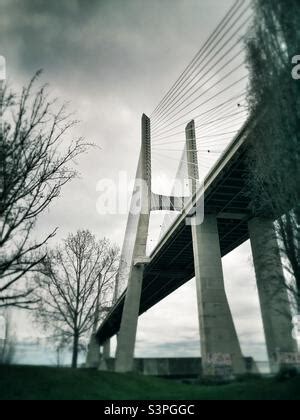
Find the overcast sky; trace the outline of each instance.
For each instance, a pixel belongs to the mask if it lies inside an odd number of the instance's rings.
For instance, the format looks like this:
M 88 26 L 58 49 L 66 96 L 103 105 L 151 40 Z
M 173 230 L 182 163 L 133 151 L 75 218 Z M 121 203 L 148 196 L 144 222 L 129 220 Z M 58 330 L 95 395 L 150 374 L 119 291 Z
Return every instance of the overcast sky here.
M 44 69 L 44 80 L 50 83 L 54 94 L 69 102 L 71 109 L 75 110 L 82 123 L 78 132 L 102 148 L 85 156 L 77 163 L 82 177 L 66 187 L 61 198 L 41 218 L 38 225 L 38 235 L 44 234 L 59 226 L 57 241 L 80 228 L 89 229 L 100 237 L 106 236 L 118 244 L 122 244 L 126 220 L 126 215 L 100 216 L 96 210 L 97 196 L 96 186 L 98 181 L 104 178 L 116 180 L 120 171 L 125 171 L 131 179 L 135 175 L 140 143 L 140 119 L 143 112 L 150 114 L 160 100 L 188 63 L 231 5 L 233 0 L 12 0 L 0 0 L 0 54 L 6 56 L 8 77 L 13 85 L 22 85 L 40 68 Z M 140 318 L 138 330 L 137 356 L 198 356 L 200 351 L 196 304 L 195 284 L 193 280 Z M 244 352 L 261 360 L 266 359 L 262 327 L 249 245 L 248 243 L 224 259 L 224 268 L 227 291 Z M 18 335 L 23 336 L 34 335 L 32 326 L 24 314 L 18 313 Z

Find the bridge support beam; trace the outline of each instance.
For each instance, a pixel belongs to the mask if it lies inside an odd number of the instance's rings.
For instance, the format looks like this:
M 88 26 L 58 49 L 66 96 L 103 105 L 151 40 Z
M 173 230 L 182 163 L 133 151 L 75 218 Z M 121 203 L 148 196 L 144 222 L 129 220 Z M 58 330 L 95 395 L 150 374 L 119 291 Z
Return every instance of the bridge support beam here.
M 217 219 L 215 215 L 206 215 L 203 224 L 200 225 L 192 224 L 192 230 L 195 270 L 197 290 L 200 334 L 204 376 L 232 376 L 232 374 L 244 374 L 246 370 L 238 338 L 229 306 L 225 290 L 221 255 Z
M 269 219 L 255 218 L 249 222 L 249 231 L 257 282 L 258 292 L 260 301 L 265 337 L 270 366 L 272 373 L 276 373 L 282 368 L 286 367 L 287 360 L 294 354 L 298 352 L 297 343 L 292 336 L 292 323 L 291 306 L 289 301 L 287 289 L 284 287 L 285 281 L 279 247 L 273 222 Z

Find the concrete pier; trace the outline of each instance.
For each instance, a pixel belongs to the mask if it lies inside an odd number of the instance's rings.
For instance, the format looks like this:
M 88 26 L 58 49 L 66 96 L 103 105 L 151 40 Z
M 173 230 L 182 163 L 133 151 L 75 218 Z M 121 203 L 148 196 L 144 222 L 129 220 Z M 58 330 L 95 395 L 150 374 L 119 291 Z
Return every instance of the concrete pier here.
M 139 266 L 132 269 L 130 281 L 128 285 L 122 319 L 120 331 L 118 338 L 118 342 L 116 358 L 116 372 L 122 373 L 131 372 L 133 368 L 134 353 L 138 320 L 139 312 L 141 291 L 143 278 L 143 267 Z
M 232 374 L 244 374 L 246 370 L 239 342 L 233 321 L 225 290 L 219 238 L 216 215 L 206 215 L 203 224 L 197 226 L 192 225 L 192 231 L 194 254 L 194 258 L 198 303 L 199 320 L 203 366 L 203 374 L 206 376 L 224 376 L 229 376 Z
M 260 301 L 267 350 L 272 373 L 277 373 L 282 367 L 286 367 L 287 361 L 292 358 L 292 355 L 298 352 L 297 343 L 292 336 L 293 327 L 292 322 L 291 308 L 286 287 L 279 247 L 273 222 L 269 219 L 259 218 L 255 218 L 248 224 L 257 283 L 258 292 Z
M 100 359 L 100 347 L 95 334 L 92 334 L 90 340 L 88 347 L 88 351 L 86 361 L 86 367 L 89 368 L 97 368 L 99 367 Z
M 111 356 L 111 341 L 109 340 L 107 340 L 104 345 L 103 348 L 103 355 L 104 359 L 109 359 Z
M 111 342 L 112 341 L 108 340 L 104 343 L 102 350 L 101 358 L 99 368 L 100 371 L 108 371 L 109 369 L 109 361 L 111 357 Z

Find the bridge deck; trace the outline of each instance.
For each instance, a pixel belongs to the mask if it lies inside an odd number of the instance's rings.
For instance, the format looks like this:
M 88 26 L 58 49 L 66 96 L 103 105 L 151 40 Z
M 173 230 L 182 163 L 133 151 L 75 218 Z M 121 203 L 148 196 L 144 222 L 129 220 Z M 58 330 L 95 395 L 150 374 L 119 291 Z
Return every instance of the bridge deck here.
M 218 224 L 222 257 L 225 256 L 248 239 L 248 220 L 252 217 L 249 208 L 249 200 L 245 193 L 247 188 L 246 181 L 246 164 L 245 159 L 247 138 L 251 123 L 248 122 L 226 150 L 206 178 L 204 183 L 205 213 L 218 214 Z M 140 311 L 141 315 L 188 281 L 194 277 L 194 262 L 191 227 L 186 224 L 186 215 L 199 199 L 198 193 L 187 206 L 185 214 L 180 215 L 160 243 L 152 253 L 150 263 L 145 270 L 141 299 Z M 125 296 L 125 291 L 99 328 L 97 338 L 101 345 L 119 331 Z

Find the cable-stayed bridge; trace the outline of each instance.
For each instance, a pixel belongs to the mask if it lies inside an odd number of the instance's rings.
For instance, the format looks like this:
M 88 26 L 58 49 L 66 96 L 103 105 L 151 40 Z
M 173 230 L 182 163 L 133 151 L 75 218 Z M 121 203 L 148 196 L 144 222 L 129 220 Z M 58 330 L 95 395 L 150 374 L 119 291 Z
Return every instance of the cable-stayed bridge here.
M 270 301 L 277 286 L 272 280 L 275 276 L 279 282 L 284 275 L 273 223 L 267 216 L 258 218 L 251 213 L 247 182 L 247 151 L 252 128 L 261 117 L 249 113 L 246 97 L 248 74 L 245 64 L 245 36 L 251 23 L 252 11 L 249 1 L 237 0 L 181 75 L 149 117 L 142 115 L 142 143 L 135 185 L 122 252 L 118 276 L 117 299 L 98 331 L 96 336 L 98 344 L 105 347 L 104 357 L 108 357 L 109 339 L 118 333 L 118 344 L 116 358 L 116 371 L 121 372 L 132 371 L 138 317 L 192 278 L 196 277 L 201 343 L 202 367 L 205 374 L 213 376 L 220 367 L 226 367 L 236 374 L 246 373 L 244 360 L 225 291 L 222 266 L 222 258 L 250 238 L 251 242 L 268 352 L 273 372 L 278 369 L 284 357 L 296 353 L 296 344 L 292 337 L 290 319 L 284 315 L 290 311 L 286 290 L 280 290 L 270 306 Z M 159 217 L 160 234 L 156 243 L 150 239 L 151 224 L 155 215 Z M 264 262 L 272 258 L 273 272 L 270 273 Z M 164 184 L 164 179 L 173 179 L 173 184 L 168 191 Z M 140 205 L 139 212 L 133 211 L 138 201 Z

